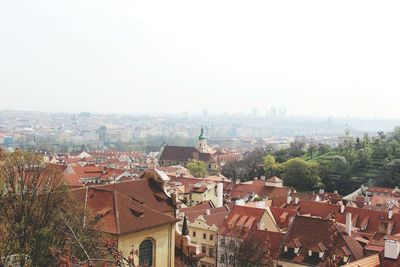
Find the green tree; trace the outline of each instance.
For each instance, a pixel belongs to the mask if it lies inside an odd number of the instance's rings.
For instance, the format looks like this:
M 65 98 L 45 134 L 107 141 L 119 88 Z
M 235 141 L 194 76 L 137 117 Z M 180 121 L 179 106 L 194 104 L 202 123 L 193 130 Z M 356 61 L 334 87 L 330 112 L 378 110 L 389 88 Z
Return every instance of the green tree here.
M 207 172 L 207 167 L 205 162 L 195 160 L 197 161 L 192 161 L 187 163 L 186 166 L 187 170 L 188 168 L 190 172 L 193 176 L 198 177 L 202 177 L 206 176 Z
M 319 163 L 312 161 L 306 161 L 300 158 L 293 158 L 284 163 L 283 164 L 283 179 L 286 186 L 291 186 L 301 191 L 309 191 L 322 186 L 321 180 L 319 176 Z
M 50 248 L 56 248 L 62 250 L 69 248 L 80 259 L 87 258 L 89 254 L 96 255 L 96 251 L 100 245 L 100 238 L 97 232 L 92 230 L 90 222 L 83 223 L 85 211 L 83 205 L 73 197 L 64 183 L 62 172 L 57 166 L 49 165 L 43 162 L 42 157 L 31 153 L 17 151 L 2 158 L 0 164 L 0 179 L 3 185 L 3 189 L 0 195 L 0 266 L 7 266 L 11 255 L 19 259 L 20 266 L 55 266 L 54 259 L 50 253 Z M 79 244 L 83 245 L 88 248 L 84 253 Z
M 294 141 L 289 144 L 288 152 L 291 157 L 299 157 L 304 155 L 305 153 L 305 151 L 306 143 L 304 138 L 296 138 Z
M 277 173 L 280 172 L 281 168 L 280 164 L 276 162 L 275 157 L 272 155 L 268 155 L 263 158 L 263 163 L 265 174 L 268 178 L 269 177 L 279 174 Z

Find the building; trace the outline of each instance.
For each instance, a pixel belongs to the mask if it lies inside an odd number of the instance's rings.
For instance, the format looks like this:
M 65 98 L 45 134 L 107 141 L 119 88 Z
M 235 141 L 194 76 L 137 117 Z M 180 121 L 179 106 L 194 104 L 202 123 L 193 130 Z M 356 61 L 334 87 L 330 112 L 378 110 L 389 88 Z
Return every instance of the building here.
M 278 233 L 280 233 L 279 228 L 275 221 L 271 211 L 267 208 L 254 207 L 235 205 L 218 231 L 218 237 L 217 256 L 218 254 L 217 266 L 222 266 L 226 267 L 235 266 L 237 258 L 236 257 L 237 249 L 243 241 L 244 242 L 248 238 L 251 233 L 257 230 Z
M 182 220 L 178 223 L 180 230 L 182 227 L 184 219 L 186 215 L 187 221 L 188 234 L 191 244 L 196 245 L 204 256 L 200 261 L 200 267 L 215 267 L 217 263 L 216 253 L 217 241 L 217 231 L 223 223 L 230 210 L 229 206 L 225 206 L 218 208 L 214 208 L 210 202 L 204 202 L 197 206 L 180 209 L 178 217 Z
M 213 149 L 208 146 L 206 137 L 204 135 L 204 131 L 202 127 L 201 132 L 199 136 L 195 147 L 172 146 L 166 145 L 162 148 L 161 155 L 158 163 L 162 166 L 173 166 L 178 165 L 185 166 L 188 162 L 197 160 L 202 161 L 206 163 L 208 174 L 219 174 L 220 166 L 217 159 L 214 155 Z
M 279 257 L 279 265 L 283 267 L 300 266 L 334 266 L 329 264 L 335 262 L 340 266 L 344 264 L 362 259 L 364 257 L 363 248 L 357 240 L 360 236 L 354 233 L 350 227 L 351 221 L 351 214 L 347 216 L 347 226 L 345 230 L 341 230 L 333 219 L 328 219 L 306 216 L 296 216 L 289 230 L 284 239 L 283 248 Z
M 174 267 L 175 249 L 175 225 L 178 220 L 174 216 L 175 210 L 175 206 L 171 198 L 165 193 L 160 185 L 152 178 L 145 178 L 135 181 L 130 181 L 113 184 L 91 186 L 79 189 L 73 191 L 81 202 L 82 201 L 93 216 L 95 221 L 94 227 L 117 241 L 118 248 L 127 258 L 132 250 L 138 250 L 138 254 L 135 258 L 135 264 L 140 263 L 141 266 L 166 267 Z

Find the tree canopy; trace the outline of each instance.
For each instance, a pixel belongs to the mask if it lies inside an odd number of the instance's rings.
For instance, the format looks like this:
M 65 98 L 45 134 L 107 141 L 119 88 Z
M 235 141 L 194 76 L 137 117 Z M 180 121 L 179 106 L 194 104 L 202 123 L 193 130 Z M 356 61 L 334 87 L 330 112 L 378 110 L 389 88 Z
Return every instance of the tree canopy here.
M 314 161 L 306 161 L 301 158 L 293 158 L 283 163 L 283 181 L 286 186 L 291 186 L 301 191 L 307 191 L 311 189 L 315 189 L 322 186 L 321 180 L 319 176 L 319 166 L 318 162 Z
M 190 172 L 193 176 L 198 177 L 205 177 L 207 173 L 207 166 L 205 162 L 196 160 L 196 161 L 187 162 L 186 167 Z
M 88 254 L 95 255 L 98 251 L 100 240 L 100 234 L 91 229 L 89 220 L 84 222 L 85 215 L 89 217 L 85 212 L 82 204 L 75 199 L 63 182 L 62 172 L 58 166 L 45 164 L 40 156 L 31 153 L 18 151 L 4 156 L 0 159 L 0 178 L 2 186 L 0 197 L 0 266 L 9 265 L 11 258 L 17 259 L 21 266 L 55 266 L 54 259 L 51 254 L 51 249 L 64 250 L 68 248 L 79 258 L 84 259 Z M 79 244 L 87 248 L 85 253 Z

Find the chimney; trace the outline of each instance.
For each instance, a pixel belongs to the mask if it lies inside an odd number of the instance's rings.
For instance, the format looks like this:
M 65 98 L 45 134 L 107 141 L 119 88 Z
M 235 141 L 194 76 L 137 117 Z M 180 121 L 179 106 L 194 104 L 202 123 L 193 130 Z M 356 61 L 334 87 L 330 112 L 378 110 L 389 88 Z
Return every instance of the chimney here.
M 338 191 L 336 190 L 334 190 L 334 194 L 337 195 L 338 195 Z
M 266 176 L 265 178 L 265 176 L 261 176 L 260 179 L 264 181 L 265 181 Z
M 291 196 L 287 196 L 287 204 L 289 205 L 291 202 L 292 201 L 292 197 Z
M 236 179 L 235 182 L 236 185 L 240 183 L 240 179 Z
M 319 189 L 319 194 L 322 194 L 320 195 L 324 194 L 324 189 Z
M 388 212 L 388 219 L 391 220 L 393 216 L 393 210 L 390 209 Z
M 364 205 L 369 205 L 369 198 L 370 197 L 366 196 L 364 198 Z
M 384 257 L 386 258 L 393 259 L 397 260 L 398 257 L 400 252 L 400 244 L 398 240 L 391 240 L 388 238 L 385 239 L 384 253 Z
M 254 177 L 254 181 L 257 181 L 258 179 L 258 177 Z
M 222 207 L 223 205 L 223 183 L 218 183 L 217 186 L 217 208 Z
M 351 236 L 352 224 L 351 213 L 346 213 L 346 232 L 348 236 Z
M 299 198 L 297 197 L 295 197 L 294 202 L 295 205 L 297 205 L 299 201 Z
M 206 209 L 205 211 L 205 215 L 210 215 L 210 209 Z
M 345 208 L 346 207 L 342 204 L 340 207 L 340 213 L 342 213 L 343 215 Z
M 177 202 L 177 193 L 175 192 L 171 194 L 171 198 L 173 203 L 176 204 Z

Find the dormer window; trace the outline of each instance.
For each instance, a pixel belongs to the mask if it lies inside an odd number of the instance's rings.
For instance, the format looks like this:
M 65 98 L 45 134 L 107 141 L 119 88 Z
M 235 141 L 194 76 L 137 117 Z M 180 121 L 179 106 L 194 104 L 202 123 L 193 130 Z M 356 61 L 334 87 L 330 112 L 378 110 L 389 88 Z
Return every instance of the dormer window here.
M 299 253 L 300 248 L 294 248 L 294 253 L 297 254 Z

